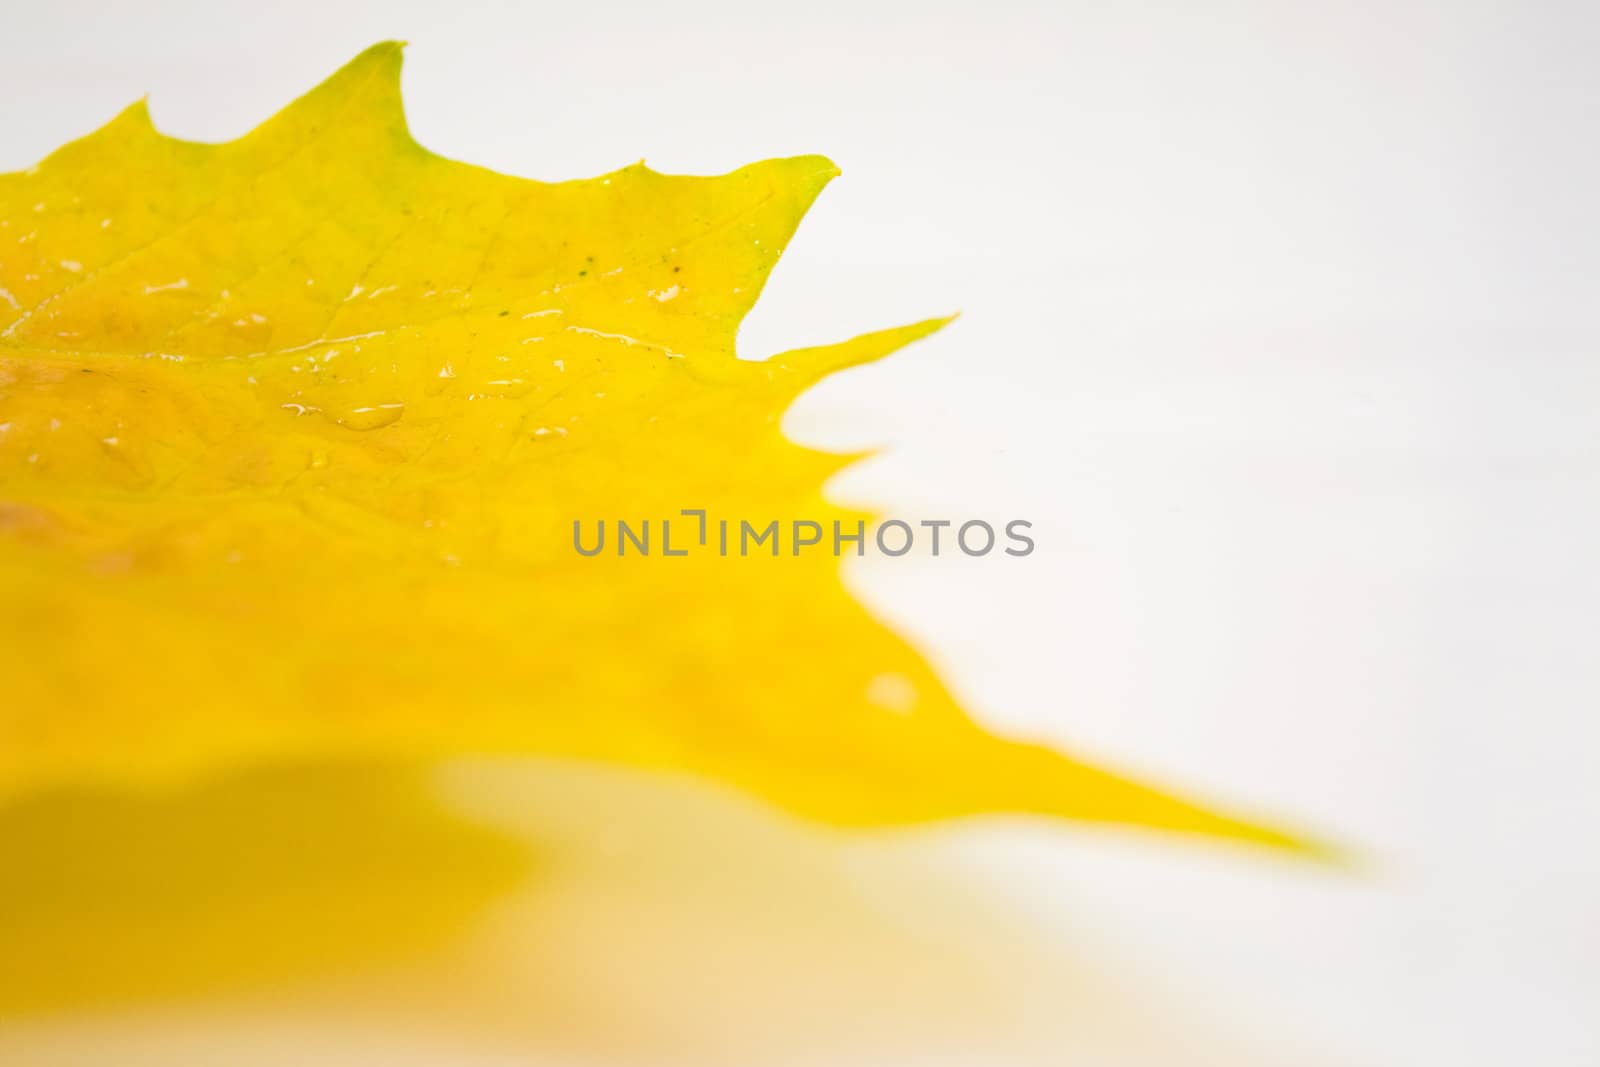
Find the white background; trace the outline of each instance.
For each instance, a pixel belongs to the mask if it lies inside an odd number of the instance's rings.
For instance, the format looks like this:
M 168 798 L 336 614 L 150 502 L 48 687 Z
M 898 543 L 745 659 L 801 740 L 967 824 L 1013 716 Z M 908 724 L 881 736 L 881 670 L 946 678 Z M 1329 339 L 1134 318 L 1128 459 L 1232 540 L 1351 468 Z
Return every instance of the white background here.
M 876 561 L 850 572 L 865 597 L 936 660 L 967 704 L 988 721 L 1324 834 L 1365 855 L 1364 874 L 1309 872 L 1100 833 L 1002 826 L 961 839 L 996 884 L 1048 919 L 1071 883 L 1073 923 L 1126 946 L 1182 986 L 1256 1005 L 1294 1043 L 1351 1065 L 1600 1063 L 1600 666 L 1595 551 L 1600 542 L 1600 15 L 1586 3 L 986 3 L 746 2 L 332 4 L 284 1 L 249 5 L 28 3 L 5 14 L 0 170 L 25 167 L 147 92 L 159 127 L 196 140 L 236 137 L 379 38 L 409 39 L 405 84 L 414 135 L 435 152 L 544 180 L 586 176 L 645 158 L 658 170 L 712 174 L 767 156 L 824 151 L 844 168 L 791 247 L 740 342 L 749 357 L 960 309 L 957 325 L 886 363 L 836 377 L 802 400 L 786 424 L 797 439 L 831 447 L 887 446 L 886 454 L 840 477 L 834 494 L 905 518 L 1031 518 L 1040 547 L 1030 559 Z

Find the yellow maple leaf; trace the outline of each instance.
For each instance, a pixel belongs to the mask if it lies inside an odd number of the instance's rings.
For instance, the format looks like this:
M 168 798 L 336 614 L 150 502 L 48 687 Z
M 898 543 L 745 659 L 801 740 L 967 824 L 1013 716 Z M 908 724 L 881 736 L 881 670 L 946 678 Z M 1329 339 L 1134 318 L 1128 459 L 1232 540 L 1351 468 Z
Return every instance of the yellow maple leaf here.
M 734 335 L 803 214 L 838 170 L 819 156 L 764 161 L 720 177 L 669 177 L 638 164 L 596 179 L 549 184 L 504 176 L 432 155 L 409 137 L 399 97 L 400 46 L 376 45 L 248 136 L 220 145 L 183 142 L 155 132 L 141 103 L 27 171 L 0 176 L 0 673 L 0 807 L 53 791 L 193 782 L 273 766 L 517 752 L 685 772 L 732 784 L 795 813 L 835 824 L 889 824 L 992 811 L 1028 812 L 1173 829 L 1298 849 L 1292 836 L 1202 808 L 1038 746 L 991 736 L 962 712 L 925 661 L 846 593 L 833 552 L 667 557 L 574 552 L 572 523 L 676 517 L 686 508 L 733 520 L 806 519 L 851 530 L 868 517 L 826 502 L 822 482 L 854 458 L 799 448 L 780 434 L 778 417 L 798 394 L 829 373 L 881 357 L 940 328 L 938 319 L 755 362 L 736 358 Z M 696 519 L 682 518 L 674 536 L 694 537 Z
M 738 784 L 799 812 L 841 822 L 890 822 L 1000 809 L 1137 823 L 1286 843 L 1281 835 L 1196 809 L 1033 746 L 992 739 L 963 715 L 925 663 L 846 595 L 830 550 L 796 556 L 584 557 L 573 551 L 572 522 L 674 515 L 688 507 L 764 523 L 771 516 L 857 521 L 821 497 L 822 480 L 854 458 L 797 448 L 780 434 L 777 418 L 797 394 L 833 370 L 878 358 L 939 328 L 939 319 L 758 362 L 735 359 L 734 334 L 804 212 L 837 169 L 821 156 L 766 161 L 718 178 L 665 176 L 638 164 L 597 179 L 550 184 L 511 178 L 430 155 L 408 136 L 399 99 L 400 46 L 379 44 L 244 139 L 216 146 L 177 141 L 154 131 L 142 103 L 28 171 L 0 177 L 0 573 L 6 605 L 0 794 L 60 783 L 158 778 L 310 756 L 507 751 L 553 753 L 698 772 Z M 875 679 L 894 682 L 894 708 L 873 701 Z

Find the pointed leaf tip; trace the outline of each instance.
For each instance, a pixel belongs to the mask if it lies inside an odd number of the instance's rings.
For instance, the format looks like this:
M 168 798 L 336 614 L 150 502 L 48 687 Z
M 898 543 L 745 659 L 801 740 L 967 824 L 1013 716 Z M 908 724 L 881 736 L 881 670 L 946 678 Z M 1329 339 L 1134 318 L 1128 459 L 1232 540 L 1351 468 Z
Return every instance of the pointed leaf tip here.
M 367 48 L 287 107 L 260 129 L 278 130 L 291 139 L 310 135 L 318 129 L 336 126 L 347 132 L 343 140 L 355 142 L 348 132 L 358 128 L 385 130 L 399 135 L 400 143 L 410 142 L 401 90 L 404 41 L 386 40 Z
M 774 358 L 776 364 L 799 375 L 806 382 L 815 381 L 832 373 L 877 361 L 912 343 L 935 333 L 954 320 L 956 315 L 924 320 L 902 326 L 863 334 L 841 343 L 789 351 Z

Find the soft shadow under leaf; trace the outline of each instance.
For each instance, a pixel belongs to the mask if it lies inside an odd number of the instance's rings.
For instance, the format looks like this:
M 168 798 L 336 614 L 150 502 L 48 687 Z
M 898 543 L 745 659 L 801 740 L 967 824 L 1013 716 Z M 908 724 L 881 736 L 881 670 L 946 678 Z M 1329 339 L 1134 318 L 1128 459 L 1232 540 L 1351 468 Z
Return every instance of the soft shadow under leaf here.
M 340 766 L 261 772 L 184 790 L 74 792 L 39 795 L 0 812 L 0 1017 L 190 996 L 213 996 L 380 969 L 432 951 L 464 932 L 491 905 L 525 880 L 534 862 L 526 842 L 443 809 L 429 773 L 411 769 Z

